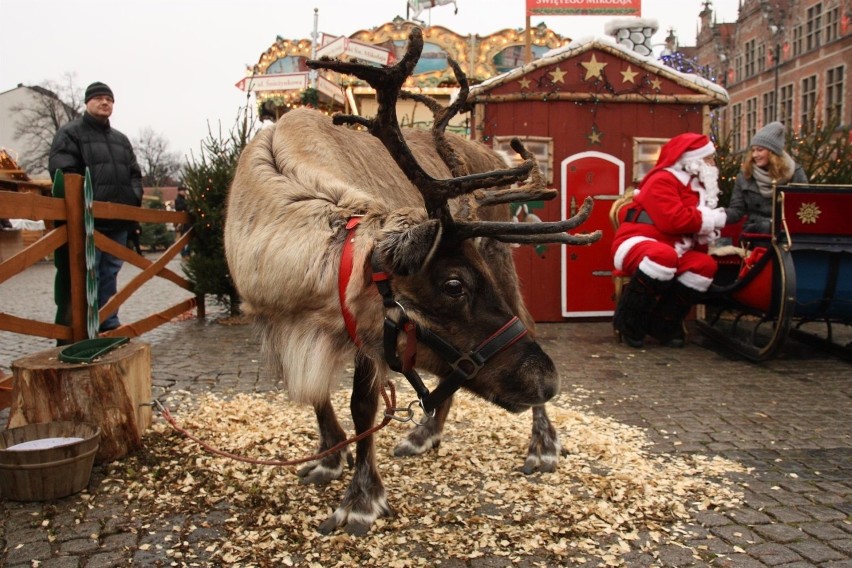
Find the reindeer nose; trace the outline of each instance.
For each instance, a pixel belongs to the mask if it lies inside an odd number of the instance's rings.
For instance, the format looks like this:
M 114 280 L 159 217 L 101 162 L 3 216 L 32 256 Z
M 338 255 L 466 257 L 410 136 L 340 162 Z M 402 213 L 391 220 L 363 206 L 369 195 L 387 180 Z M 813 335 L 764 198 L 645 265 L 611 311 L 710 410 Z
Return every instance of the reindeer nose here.
M 525 353 L 526 359 L 522 366 L 521 376 L 527 377 L 534 382 L 535 394 L 539 400 L 538 404 L 543 404 L 560 393 L 560 379 L 553 362 L 537 343 L 530 342 Z M 528 383 L 531 388 L 534 383 Z
M 548 382 L 541 386 L 540 393 L 541 397 L 544 401 L 548 401 L 560 393 L 560 388 L 558 382 L 554 383 Z

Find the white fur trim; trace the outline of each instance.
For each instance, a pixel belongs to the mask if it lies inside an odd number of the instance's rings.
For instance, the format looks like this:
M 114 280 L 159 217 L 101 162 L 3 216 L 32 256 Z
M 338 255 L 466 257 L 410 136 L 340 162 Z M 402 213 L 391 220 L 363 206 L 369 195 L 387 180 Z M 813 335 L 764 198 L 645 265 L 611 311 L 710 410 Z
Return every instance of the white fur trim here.
M 644 257 L 637 268 L 655 280 L 662 281 L 669 281 L 673 279 L 677 270 L 672 267 L 667 267 L 653 261 L 646 257 Z
M 715 147 L 712 142 L 708 142 L 706 145 L 698 149 L 684 152 L 678 161 L 686 161 L 694 159 L 701 159 L 713 155 L 716 151 Z
M 706 292 L 712 283 L 712 279 L 700 275 L 696 273 L 687 271 L 678 276 L 678 281 L 688 288 L 696 290 L 700 292 Z
M 669 172 L 675 176 L 681 184 L 685 185 L 689 182 L 691 175 L 679 168 L 672 167 L 668 167 L 663 169 Z
M 632 247 L 638 243 L 643 241 L 654 240 L 644 236 L 635 236 L 629 238 L 620 244 L 614 256 L 614 265 L 617 270 L 622 270 L 624 259 Z

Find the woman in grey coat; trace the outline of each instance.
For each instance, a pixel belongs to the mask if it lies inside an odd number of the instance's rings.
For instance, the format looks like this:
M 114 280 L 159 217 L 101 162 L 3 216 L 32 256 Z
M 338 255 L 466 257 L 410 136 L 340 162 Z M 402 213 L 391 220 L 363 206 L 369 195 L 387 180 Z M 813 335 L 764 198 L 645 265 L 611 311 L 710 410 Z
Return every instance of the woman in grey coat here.
M 753 136 L 751 143 L 751 148 L 744 159 L 742 168 L 736 179 L 729 205 L 726 209 L 727 224 L 737 223 L 746 214 L 748 218 L 743 227 L 744 233 L 770 233 L 771 229 L 773 185 L 783 185 L 789 183 L 808 183 L 808 178 L 804 171 L 789 155 L 784 149 L 785 141 L 785 126 L 779 122 L 773 122 L 766 125 Z

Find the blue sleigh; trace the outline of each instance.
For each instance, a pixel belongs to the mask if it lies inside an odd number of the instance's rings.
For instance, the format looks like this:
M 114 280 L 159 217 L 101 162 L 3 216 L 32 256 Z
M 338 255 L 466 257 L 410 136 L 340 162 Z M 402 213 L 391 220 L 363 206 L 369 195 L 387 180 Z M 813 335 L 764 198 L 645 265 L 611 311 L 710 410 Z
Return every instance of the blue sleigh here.
M 696 325 L 701 332 L 748 359 L 762 361 L 777 355 L 789 337 L 817 345 L 845 358 L 852 359 L 852 247 L 852 186 L 793 185 L 775 188 L 771 234 L 742 234 L 740 254 L 718 255 L 719 269 L 714 284 L 714 291 L 698 315 Z

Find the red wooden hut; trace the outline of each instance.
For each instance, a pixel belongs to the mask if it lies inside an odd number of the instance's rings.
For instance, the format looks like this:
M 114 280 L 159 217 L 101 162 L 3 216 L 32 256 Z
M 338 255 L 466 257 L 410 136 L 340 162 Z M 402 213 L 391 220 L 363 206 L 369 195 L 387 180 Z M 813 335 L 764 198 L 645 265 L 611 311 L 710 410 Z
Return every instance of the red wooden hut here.
M 721 87 L 695 75 L 679 72 L 606 37 L 576 41 L 549 53 L 534 62 L 488 80 L 472 88 L 470 98 L 475 104 L 472 119 L 472 137 L 493 146 L 510 160 L 517 160 L 508 143 L 517 136 L 536 154 L 550 184 L 561 192 L 559 198 L 550 202 L 528 203 L 516 206 L 520 222 L 531 216 L 547 221 L 568 218 L 589 195 L 595 200 L 591 218 L 579 228 L 581 232 L 604 231 L 598 243 L 584 247 L 557 245 L 517 248 L 515 258 L 527 305 L 537 321 L 550 322 L 573 318 L 610 317 L 615 309 L 610 248 L 613 233 L 608 216 L 611 204 L 647 172 L 657 159 L 660 146 L 671 137 L 687 131 L 709 133 L 711 109 L 727 103 L 727 92 Z

